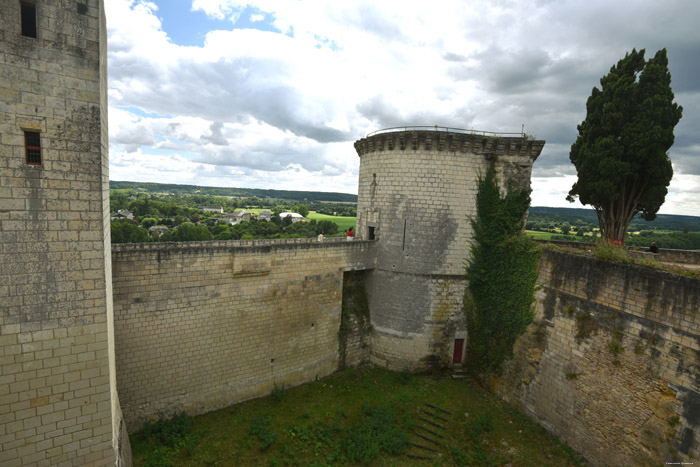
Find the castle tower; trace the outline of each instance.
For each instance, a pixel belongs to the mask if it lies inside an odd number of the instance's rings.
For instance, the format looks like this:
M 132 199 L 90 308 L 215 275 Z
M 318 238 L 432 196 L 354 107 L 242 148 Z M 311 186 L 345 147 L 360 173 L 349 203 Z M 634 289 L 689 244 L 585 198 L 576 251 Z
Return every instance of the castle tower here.
M 476 216 L 477 181 L 493 165 L 498 185 L 504 193 L 509 182 L 514 187 L 529 188 L 532 164 L 541 152 L 544 142 L 526 139 L 523 135 L 474 134 L 468 131 L 442 128 L 418 127 L 386 130 L 373 133 L 354 143 L 360 160 L 357 224 L 358 238 L 378 240 L 378 259 L 367 285 L 373 330 L 371 358 L 374 363 L 394 369 L 427 367 L 434 364 L 443 365 L 462 362 L 465 356 L 466 332 L 464 305 L 465 267 L 470 255 L 472 232 L 470 220 Z
M 115 466 L 121 449 L 128 448 L 128 437 L 120 440 L 121 416 L 116 391 L 112 307 L 109 226 L 106 29 L 103 0 L 20 0 L 0 2 L 0 465 Z

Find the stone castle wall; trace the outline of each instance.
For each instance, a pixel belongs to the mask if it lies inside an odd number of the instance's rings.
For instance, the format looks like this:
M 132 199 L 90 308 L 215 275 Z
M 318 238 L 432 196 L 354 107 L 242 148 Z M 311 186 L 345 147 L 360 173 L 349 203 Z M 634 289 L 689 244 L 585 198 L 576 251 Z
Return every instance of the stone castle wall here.
M 472 237 L 471 219 L 476 216 L 476 197 L 479 179 L 493 166 L 499 186 L 505 191 L 510 179 L 516 188 L 528 188 L 532 164 L 541 151 L 544 141 L 532 141 L 521 138 L 502 138 L 442 131 L 417 130 L 379 133 L 357 141 L 355 147 L 361 159 L 358 196 L 357 234 L 364 239 L 373 235 L 378 239 L 377 266 L 368 280 L 368 291 L 374 331 L 371 354 L 373 363 L 395 369 L 422 368 L 434 364 L 452 364 L 454 339 L 466 339 L 466 331 L 463 298 L 466 285 L 464 274 Z
M 106 79 L 106 44 L 104 11 L 102 1 L 44 0 L 36 3 L 37 38 L 20 35 L 20 1 L 0 1 L 0 464 L 4 466 L 25 465 L 89 466 L 116 464 L 119 428 L 119 402 L 112 385 L 115 380 L 110 328 L 111 317 L 109 224 Z M 39 132 L 42 159 L 40 166 L 26 163 L 24 131 Z
M 113 245 L 113 277 L 118 391 L 129 429 L 139 428 L 146 420 L 185 411 L 193 415 L 271 393 L 275 385 L 289 387 L 325 376 L 337 370 L 339 363 L 338 335 L 340 327 L 344 272 L 374 267 L 374 242 L 361 241 L 319 242 L 304 240 L 296 242 L 255 241 L 122 245 Z M 351 348 L 351 363 L 357 352 Z
M 109 245 L 106 36 L 103 0 L 43 0 L 37 3 L 37 38 L 20 35 L 20 2 L 0 2 L 0 413 L 0 465 L 129 465 L 128 442 L 119 402 L 131 430 L 148 420 L 180 412 L 201 413 L 272 392 L 274 387 L 296 385 L 370 358 L 374 363 L 398 370 L 452 362 L 454 339 L 466 339 L 463 305 L 465 263 L 468 259 L 478 177 L 493 167 L 500 187 L 528 188 L 531 168 L 545 142 L 443 131 L 408 130 L 378 133 L 355 142 L 360 161 L 357 242 L 255 241 L 170 244 Z M 516 345 L 515 356 L 494 386 L 505 399 L 518 405 L 597 464 L 647 465 L 700 459 L 700 292 L 697 280 L 626 265 L 615 265 L 550 251 L 542 259 L 536 321 Z M 33 166 L 25 160 L 24 131 L 39 132 L 43 163 Z M 687 253 L 684 261 L 697 262 L 697 254 Z M 363 302 L 368 298 L 369 324 Z
M 697 461 L 700 455 L 700 280 L 635 266 L 608 263 L 581 256 L 545 250 L 540 265 L 540 282 L 544 286 L 537 294 L 536 317 L 528 332 L 517 341 L 514 359 L 506 364 L 503 378 L 493 381 L 494 387 L 505 400 L 518 406 L 587 457 L 595 465 L 661 465 L 668 462 Z
M 293 386 L 334 372 L 339 366 L 359 364 L 376 351 L 377 330 L 363 325 L 363 293 L 351 288 L 363 284 L 369 289 L 376 273 L 378 242 L 364 241 L 319 243 L 305 239 L 294 242 L 259 241 L 124 245 L 113 246 L 115 323 L 119 391 L 129 429 L 138 428 L 147 420 L 180 412 L 201 413 L 270 393 L 275 386 Z M 660 462 L 697 459 L 700 410 L 700 390 L 697 377 L 700 364 L 700 325 L 698 280 L 638 267 L 600 262 L 585 257 L 545 250 L 540 265 L 540 283 L 535 322 L 517 344 L 514 359 L 506 363 L 503 377 L 492 381 L 497 393 L 532 416 L 597 465 L 653 465 Z M 348 337 L 341 339 L 341 319 L 346 319 Z M 451 292 L 455 295 L 463 293 L 457 284 Z

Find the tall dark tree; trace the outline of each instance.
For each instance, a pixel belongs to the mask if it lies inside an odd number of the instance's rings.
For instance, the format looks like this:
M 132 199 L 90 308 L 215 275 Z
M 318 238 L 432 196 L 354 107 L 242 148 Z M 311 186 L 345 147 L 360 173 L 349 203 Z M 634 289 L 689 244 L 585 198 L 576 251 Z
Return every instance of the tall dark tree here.
M 645 61 L 643 50 L 629 52 L 600 80 L 601 89 L 594 87 L 586 103 L 587 117 L 578 127 L 579 136 L 571 148 L 570 159 L 577 169 L 578 179 L 566 197 L 572 203 L 577 196 L 582 204 L 591 204 L 596 211 L 602 236 L 613 243 L 622 243 L 631 220 L 638 214 L 646 220 L 653 220 L 664 201 L 673 172 L 667 152 L 674 142 L 674 128 L 682 116 L 682 107 L 674 103 L 666 49 L 661 49 L 653 58 Z

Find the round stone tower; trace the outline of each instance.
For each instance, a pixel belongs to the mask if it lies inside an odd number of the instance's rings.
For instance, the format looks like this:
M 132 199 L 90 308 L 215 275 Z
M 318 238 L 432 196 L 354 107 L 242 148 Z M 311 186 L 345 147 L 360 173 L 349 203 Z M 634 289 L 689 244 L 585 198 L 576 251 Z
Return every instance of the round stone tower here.
M 371 348 L 371 358 L 374 363 L 396 369 L 410 368 L 417 369 L 437 365 L 461 364 L 464 358 L 467 337 L 464 311 L 465 267 L 469 259 L 472 231 L 470 220 L 476 216 L 477 181 L 490 167 L 494 168 L 498 185 L 504 194 L 509 184 L 515 188 L 529 188 L 532 165 L 546 142 L 531 140 L 520 134 L 499 134 L 435 127 L 410 127 L 377 131 L 355 142 L 355 147 L 361 160 L 360 165 L 356 235 L 362 239 L 376 239 L 378 243 L 377 265 L 368 279 L 367 289 L 374 332 Z

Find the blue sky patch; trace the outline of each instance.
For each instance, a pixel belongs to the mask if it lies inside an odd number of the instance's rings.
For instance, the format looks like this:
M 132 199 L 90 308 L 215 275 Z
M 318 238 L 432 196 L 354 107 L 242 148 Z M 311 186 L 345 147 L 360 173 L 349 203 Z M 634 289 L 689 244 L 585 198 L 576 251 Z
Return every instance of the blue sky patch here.
M 126 111 L 139 117 L 144 118 L 173 118 L 169 115 L 163 115 L 156 113 L 150 112 L 146 112 L 141 109 L 137 107 L 129 106 L 115 106 L 115 108 Z
M 202 11 L 191 11 L 192 0 L 155 0 L 158 10 L 154 13 L 161 20 L 162 28 L 173 43 L 185 46 L 203 46 L 205 37 L 208 32 L 219 29 L 226 29 L 228 22 L 225 20 L 219 20 L 208 16 Z
M 159 9 L 154 13 L 161 20 L 162 28 L 174 44 L 185 46 L 193 46 L 202 47 L 207 33 L 214 30 L 232 30 L 230 19 L 221 20 L 208 16 L 201 10 L 191 11 L 192 0 L 155 0 Z M 282 32 L 273 26 L 274 17 L 270 14 L 248 6 L 244 8 L 233 25 L 233 29 L 254 29 L 271 32 Z

